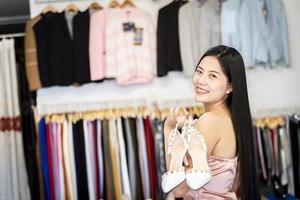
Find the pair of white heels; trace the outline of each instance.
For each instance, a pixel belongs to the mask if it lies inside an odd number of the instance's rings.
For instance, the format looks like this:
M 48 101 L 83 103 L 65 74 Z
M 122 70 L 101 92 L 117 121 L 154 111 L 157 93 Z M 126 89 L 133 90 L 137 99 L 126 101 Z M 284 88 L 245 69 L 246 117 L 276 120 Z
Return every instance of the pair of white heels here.
M 211 178 L 211 174 L 210 170 L 208 166 L 206 155 L 207 149 L 204 138 L 197 130 L 194 126 L 195 121 L 185 121 L 182 130 L 182 134 L 178 130 L 178 123 L 176 124 L 175 129 L 171 130 L 168 141 L 168 154 L 171 154 L 170 170 L 163 174 L 162 179 L 162 188 L 163 192 L 167 193 L 173 189 L 186 180 L 186 183 L 191 189 L 196 190 L 202 187 L 209 182 Z M 193 164 L 193 168 L 189 170 L 185 171 L 183 164 L 185 162 L 187 152 L 190 156 Z

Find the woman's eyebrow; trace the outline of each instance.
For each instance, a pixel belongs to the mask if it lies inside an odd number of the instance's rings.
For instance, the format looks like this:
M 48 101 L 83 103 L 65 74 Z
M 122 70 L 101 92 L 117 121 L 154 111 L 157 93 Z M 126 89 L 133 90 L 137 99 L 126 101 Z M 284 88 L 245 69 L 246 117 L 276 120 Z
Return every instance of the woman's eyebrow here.
M 218 71 L 213 70 L 209 70 L 209 72 L 220 74 Z M 200 69 L 204 71 L 206 71 L 200 66 L 196 67 Z
M 220 74 L 219 72 L 212 70 L 208 71 L 210 72 Z

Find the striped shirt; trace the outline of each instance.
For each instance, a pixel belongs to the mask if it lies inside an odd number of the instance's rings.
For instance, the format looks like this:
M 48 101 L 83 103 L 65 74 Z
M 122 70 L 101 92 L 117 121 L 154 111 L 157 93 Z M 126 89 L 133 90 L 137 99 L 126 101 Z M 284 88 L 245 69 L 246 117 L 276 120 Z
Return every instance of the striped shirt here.
M 122 85 L 126 85 L 138 83 L 148 82 L 152 80 L 155 74 L 156 66 L 156 33 L 153 22 L 150 14 L 135 7 L 127 7 L 123 8 L 110 8 L 99 11 L 92 16 L 91 22 L 90 49 L 91 73 L 92 80 L 104 78 L 116 78 L 118 83 Z M 100 25 L 104 25 L 104 31 L 100 33 L 96 33 L 93 29 L 101 30 Z M 92 20 L 97 18 L 99 20 Z

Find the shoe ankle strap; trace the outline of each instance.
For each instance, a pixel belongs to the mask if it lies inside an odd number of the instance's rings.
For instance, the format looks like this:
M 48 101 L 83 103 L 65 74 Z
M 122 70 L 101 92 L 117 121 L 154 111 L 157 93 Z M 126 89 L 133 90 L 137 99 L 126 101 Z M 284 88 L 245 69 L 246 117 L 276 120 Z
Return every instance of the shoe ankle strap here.
M 178 134 L 179 134 L 184 144 L 184 146 L 187 150 L 188 146 L 188 144 L 186 140 L 185 135 L 181 133 L 178 131 L 179 123 L 180 122 L 177 122 L 174 129 L 172 129 L 169 135 L 168 142 L 168 148 L 167 153 L 170 154 L 172 149 L 173 144 L 177 133 Z
M 167 153 L 170 154 L 171 152 L 172 146 L 174 142 L 176 135 L 176 134 L 178 131 L 179 122 L 177 122 L 174 129 L 171 130 L 168 138 L 168 148 Z
M 182 128 L 182 133 L 184 136 L 186 143 L 187 141 L 187 145 L 190 143 L 192 134 L 195 133 L 200 140 L 202 144 L 202 148 L 205 150 L 207 150 L 206 144 L 204 138 L 202 134 L 200 133 L 199 132 L 195 126 L 196 120 L 187 120 L 184 124 Z

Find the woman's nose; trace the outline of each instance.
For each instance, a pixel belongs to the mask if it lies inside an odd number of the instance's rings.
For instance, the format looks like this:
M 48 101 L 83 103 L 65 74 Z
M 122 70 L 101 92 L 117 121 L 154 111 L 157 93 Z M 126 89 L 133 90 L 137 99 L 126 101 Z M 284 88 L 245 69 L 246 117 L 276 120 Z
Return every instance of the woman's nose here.
M 203 73 L 203 75 L 198 77 L 197 83 L 201 85 L 207 85 L 207 80 L 205 75 Z

